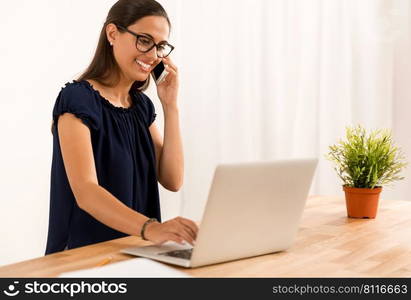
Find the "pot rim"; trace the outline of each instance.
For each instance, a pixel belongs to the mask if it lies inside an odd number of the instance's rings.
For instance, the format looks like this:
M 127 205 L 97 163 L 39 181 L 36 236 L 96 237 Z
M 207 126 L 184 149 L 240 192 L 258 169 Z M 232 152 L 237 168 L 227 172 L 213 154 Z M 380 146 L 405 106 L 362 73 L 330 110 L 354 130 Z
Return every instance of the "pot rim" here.
M 346 185 L 343 185 L 343 189 L 345 192 L 360 193 L 365 194 L 376 193 L 380 193 L 382 189 L 382 186 L 377 186 L 373 188 L 362 188 L 350 187 Z

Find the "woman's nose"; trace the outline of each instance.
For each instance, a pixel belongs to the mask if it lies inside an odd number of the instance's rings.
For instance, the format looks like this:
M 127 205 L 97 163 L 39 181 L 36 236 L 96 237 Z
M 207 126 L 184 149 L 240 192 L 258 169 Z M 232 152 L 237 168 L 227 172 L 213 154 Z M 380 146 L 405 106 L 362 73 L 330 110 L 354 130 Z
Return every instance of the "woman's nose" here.
M 150 51 L 146 53 L 147 56 L 157 61 L 159 58 L 157 52 L 157 48 L 155 47 L 153 47 Z

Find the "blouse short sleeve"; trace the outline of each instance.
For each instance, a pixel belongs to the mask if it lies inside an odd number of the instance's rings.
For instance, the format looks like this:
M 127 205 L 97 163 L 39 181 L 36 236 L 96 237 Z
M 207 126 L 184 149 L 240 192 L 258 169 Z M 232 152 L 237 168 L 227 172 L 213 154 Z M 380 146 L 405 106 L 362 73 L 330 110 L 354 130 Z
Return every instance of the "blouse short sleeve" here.
M 156 118 L 157 115 L 155 111 L 155 107 L 152 101 L 148 96 L 143 93 L 140 94 L 142 95 L 145 103 L 146 111 L 146 116 L 147 128 L 148 126 L 149 128 Z
M 100 122 L 101 115 L 99 106 L 91 90 L 84 86 L 76 82 L 72 83 L 66 83 L 66 85 L 60 92 L 57 98 L 53 111 L 53 117 L 54 125 L 57 126 L 58 117 L 67 112 L 73 114 L 92 130 L 99 130 L 101 121 Z

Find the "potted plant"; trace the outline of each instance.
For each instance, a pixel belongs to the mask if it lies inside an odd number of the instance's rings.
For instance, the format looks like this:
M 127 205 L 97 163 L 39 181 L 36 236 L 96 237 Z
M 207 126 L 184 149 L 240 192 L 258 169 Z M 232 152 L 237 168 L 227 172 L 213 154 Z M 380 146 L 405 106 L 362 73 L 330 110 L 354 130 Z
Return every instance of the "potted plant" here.
M 357 218 L 375 218 L 377 212 L 379 197 L 383 185 L 405 178 L 399 176 L 400 171 L 407 165 L 399 148 L 393 145 L 391 132 L 387 130 L 375 130 L 368 133 L 360 124 L 357 127 L 346 127 L 346 141 L 342 140 L 338 143 L 329 147 L 328 159 L 336 164 L 335 169 L 338 175 L 343 180 L 343 189 L 345 193 L 347 212 L 348 217 Z

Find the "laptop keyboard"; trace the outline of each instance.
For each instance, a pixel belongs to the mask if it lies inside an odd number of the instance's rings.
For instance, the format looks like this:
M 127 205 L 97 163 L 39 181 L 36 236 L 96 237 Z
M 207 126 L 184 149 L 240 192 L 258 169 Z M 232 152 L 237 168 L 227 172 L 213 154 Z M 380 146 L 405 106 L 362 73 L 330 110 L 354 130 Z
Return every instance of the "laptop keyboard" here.
M 190 248 L 192 249 L 176 250 L 160 253 L 157 254 L 162 255 L 174 257 L 185 259 L 190 259 L 192 254 L 192 250 L 194 249 Z

